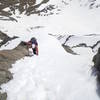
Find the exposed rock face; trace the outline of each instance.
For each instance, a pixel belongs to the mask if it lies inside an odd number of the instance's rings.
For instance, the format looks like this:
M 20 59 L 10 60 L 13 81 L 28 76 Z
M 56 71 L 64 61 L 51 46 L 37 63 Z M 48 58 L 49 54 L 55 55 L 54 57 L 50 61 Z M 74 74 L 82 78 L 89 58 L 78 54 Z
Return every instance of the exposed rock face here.
M 27 10 L 28 6 L 31 6 L 35 4 L 36 2 L 36 0 L 1 0 L 0 3 L 0 10 L 2 15 L 6 14 L 7 15 L 9 16 L 10 15 L 13 13 L 15 14 L 15 10 L 17 9 L 21 12 L 23 12 L 26 8 Z M 2 9 L 8 8 L 6 7 L 9 7 L 10 11 L 11 12 L 7 12 Z M 25 8 L 24 9 L 24 7 L 25 7 Z
M 76 55 L 78 54 L 74 52 L 70 47 L 66 45 L 62 45 L 63 47 L 66 51 L 67 52 L 74 55 Z
M 94 66 L 100 73 L 100 49 L 99 47 L 97 54 L 93 57 Z
M 96 73 L 97 79 L 97 93 L 100 98 L 100 48 L 99 48 L 97 53 L 93 58 L 94 65 L 93 68 L 94 73 Z
M 2 42 L 0 42 L 0 47 L 9 41 L 14 39 L 17 38 L 19 38 L 15 36 L 11 38 L 12 37 L 7 36 L 7 35 L 0 31 L 0 40 L 1 38 Z
M 10 17 L 12 14 L 16 14 L 16 10 L 19 11 L 20 14 L 24 12 L 25 12 L 26 15 L 35 14 L 42 12 L 47 12 L 47 8 L 48 10 L 52 9 L 53 5 L 50 6 L 52 7 L 48 7 L 41 10 L 37 10 L 37 8 L 38 8 L 43 4 L 48 2 L 50 0 L 43 0 L 38 4 L 36 4 L 36 0 L 0 0 L 0 15 L 4 16 L 9 17 L 10 20 L 16 20 L 14 18 Z M 90 8 L 88 9 L 99 8 L 100 6 L 100 5 L 97 0 L 77 0 L 77 2 L 78 2 L 80 6 L 84 7 L 88 6 Z M 62 3 L 66 5 L 68 5 L 74 2 L 74 0 L 61 0 Z M 0 18 L 1 20 L 1 16 Z
M 15 49 L 11 50 L 4 50 L 0 51 L 0 85 L 7 82 L 13 78 L 12 74 L 10 74 L 12 73 L 7 70 L 10 68 L 11 68 L 13 63 L 15 63 L 15 61 L 22 58 L 28 54 L 28 50 L 26 44 L 25 46 L 24 42 L 21 42 Z M 6 93 L 2 93 L 2 95 L 0 92 L 0 100 L 6 100 L 7 96 L 7 94 Z M 2 35 L 2 39 L 4 40 L 5 38 L 4 39 Z M 8 36 L 4 36 L 6 37 Z M 9 40 L 8 38 L 7 40 Z
M 28 51 L 26 45 L 22 44 L 24 43 L 22 41 L 15 49 L 11 50 L 6 50 L 0 51 L 0 85 L 3 83 L 5 83 L 9 81 L 11 78 L 12 80 L 12 76 L 11 73 L 7 70 L 12 67 L 11 66 L 14 62 L 15 64 L 15 61 L 22 58 L 28 54 Z
M 0 0 L 0 15 L 3 16 L 9 17 L 10 20 L 11 19 L 13 18 L 9 16 L 13 15 L 11 14 L 16 14 L 16 10 L 18 10 L 20 14 L 24 12 L 25 12 L 26 15 L 30 15 L 32 13 L 36 13 L 41 11 L 37 11 L 35 10 L 43 4 L 48 2 L 50 0 L 43 0 L 38 4 L 36 4 L 36 0 Z M 7 8 L 9 10 L 4 10 Z M 15 20 L 14 18 L 13 20 Z
M 0 92 L 0 100 L 6 100 L 7 96 L 7 94 L 6 93 L 2 93 L 2 95 Z

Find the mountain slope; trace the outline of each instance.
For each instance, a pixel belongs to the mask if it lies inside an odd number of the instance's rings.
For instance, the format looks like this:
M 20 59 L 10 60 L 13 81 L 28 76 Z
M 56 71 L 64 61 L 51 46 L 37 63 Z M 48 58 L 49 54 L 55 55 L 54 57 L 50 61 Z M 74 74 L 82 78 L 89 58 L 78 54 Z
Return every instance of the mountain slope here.
M 39 56 L 25 57 L 16 62 L 10 70 L 13 74 L 13 80 L 9 81 L 8 83 L 1 86 L 3 92 L 7 92 L 8 96 L 7 100 L 98 100 L 100 99 L 95 91 L 97 90 L 95 77 L 91 75 L 92 59 L 95 53 L 93 50 L 98 48 L 100 45 L 99 41 L 100 37 L 100 27 L 99 29 L 100 22 L 99 18 L 100 18 L 99 8 L 97 9 L 87 9 L 92 3 L 99 4 L 99 1 L 89 0 L 84 0 L 86 1 L 80 0 L 81 1 L 75 0 L 48 0 L 44 1 L 39 0 L 34 4 L 32 4 L 32 8 L 28 6 L 32 11 L 28 13 L 25 9 L 20 15 L 19 7 L 14 15 L 10 8 L 11 15 L 7 16 L 1 15 L 1 19 L 8 18 L 5 20 L 0 20 L 0 31 L 5 33 L 11 38 L 15 36 L 20 37 L 13 40 L 6 42 L 6 45 L 1 46 L 0 50 L 12 50 L 19 45 L 21 41 L 29 41 L 31 37 L 36 37 L 38 41 L 39 45 Z M 62 42 L 65 46 L 67 45 L 77 54 L 73 55 L 66 52 L 61 45 Z M 61 34 L 57 37 L 61 39 L 61 43 L 54 37 L 49 34 Z M 9 18 L 13 18 L 17 21 L 8 21 Z M 9 12 L 9 7 L 3 10 Z M 91 48 L 96 44 L 96 48 Z M 26 14 L 31 15 L 26 17 Z M 36 8 L 34 11 L 34 5 Z
M 99 99 L 95 91 L 96 89 L 95 78 L 94 80 L 91 76 L 91 69 L 90 64 L 91 66 L 91 61 L 93 54 L 91 50 L 92 49 L 84 48 L 76 49 L 82 52 L 80 52 L 80 55 L 73 55 L 66 53 L 59 43 L 54 37 L 50 36 L 47 34 L 43 34 L 39 33 L 41 34 L 34 34 L 38 37 L 39 43 L 39 56 L 27 57 L 29 58 L 26 57 L 16 62 L 11 70 L 14 74 L 14 79 L 9 82 L 8 84 L 4 85 L 2 85 L 2 87 L 8 94 L 8 100 L 21 100 L 19 99 L 28 100 L 26 99 L 34 100 L 32 99 L 39 100 L 45 100 L 49 99 L 56 100 L 76 100 L 74 99 L 81 100 L 99 100 Z M 56 49 L 56 53 L 55 51 Z

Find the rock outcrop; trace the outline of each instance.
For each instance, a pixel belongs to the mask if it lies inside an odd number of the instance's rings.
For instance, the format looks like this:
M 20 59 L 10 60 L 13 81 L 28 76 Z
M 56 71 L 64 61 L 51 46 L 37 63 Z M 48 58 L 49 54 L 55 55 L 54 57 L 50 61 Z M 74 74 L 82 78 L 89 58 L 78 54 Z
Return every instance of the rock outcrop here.
M 1 38 L 2 42 L 0 42 L 0 47 L 5 44 L 9 41 L 13 40 L 14 39 L 19 38 L 15 36 L 11 38 L 11 37 L 8 36 L 4 33 L 0 31 L 0 40 Z
M 100 48 L 99 48 L 97 53 L 93 58 L 94 66 L 93 67 L 93 71 L 97 77 L 97 93 L 99 97 L 100 95 Z
M 100 49 L 99 47 L 97 54 L 93 57 L 94 66 L 99 72 L 100 70 Z
M 44 12 L 45 9 L 44 8 L 41 10 L 37 10 L 37 8 L 38 8 L 43 4 L 47 3 L 49 0 L 43 0 L 38 4 L 36 4 L 36 0 L 0 0 L 0 17 L 1 15 L 0 20 L 5 20 L 16 21 L 16 22 L 18 21 L 14 18 L 10 16 L 13 15 L 17 14 L 16 13 L 16 10 L 19 11 L 20 15 L 21 14 L 23 13 L 27 15 L 34 14 L 39 14 L 40 12 Z
M 17 47 L 12 50 L 4 50 L 0 51 L 0 87 L 1 85 L 1 84 L 6 83 L 13 78 L 12 73 L 7 70 L 12 67 L 12 63 L 13 65 L 17 60 L 22 58 L 28 54 L 28 50 L 27 47 L 24 42 L 21 42 Z M 1 42 L 5 43 L 10 39 L 12 39 L 6 35 L 3 34 L 2 37 L 0 33 L 0 36 L 0 37 L 3 41 Z M 7 94 L 5 93 L 0 93 L 0 100 L 6 100 L 7 96 Z M 6 42 L 2 42 L 5 41 L 6 40 Z M 2 43 L 1 45 L 3 45 Z

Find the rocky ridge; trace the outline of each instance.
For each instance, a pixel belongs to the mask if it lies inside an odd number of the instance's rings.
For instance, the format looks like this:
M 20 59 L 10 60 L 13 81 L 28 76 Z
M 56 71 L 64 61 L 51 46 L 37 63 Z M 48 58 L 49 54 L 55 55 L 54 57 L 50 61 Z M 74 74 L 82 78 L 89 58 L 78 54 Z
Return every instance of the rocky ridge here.
M 39 3 L 35 3 L 38 1 L 34 0 L 0 0 L 0 20 L 15 21 L 17 22 L 17 20 L 14 16 L 13 18 L 13 15 L 16 15 L 16 13 L 19 13 L 19 15 L 22 14 L 24 14 L 28 16 L 32 14 L 37 14 L 39 16 L 47 16 L 52 15 L 55 13 L 52 11 L 56 9 L 56 14 L 60 14 L 59 13 L 61 10 L 57 5 L 53 4 L 49 4 L 47 3 L 51 0 L 43 0 Z M 100 2 L 97 1 L 99 0 L 76 0 L 78 3 L 80 7 L 87 7 L 88 9 L 92 9 L 99 8 L 100 6 Z M 75 2 L 74 0 L 61 0 L 61 4 L 63 4 L 63 8 L 65 6 L 69 6 L 67 5 L 71 6 L 71 4 Z M 48 4 L 43 7 L 42 6 L 43 5 L 46 4 Z M 15 16 L 19 18 L 21 17 L 19 16 Z M 41 9 L 38 8 L 42 7 Z
M 32 14 L 38 14 L 39 16 L 44 15 L 40 13 L 42 13 L 43 11 L 45 17 L 46 14 L 46 16 L 48 15 L 52 15 L 54 13 L 50 12 L 54 9 L 56 9 L 55 5 L 51 4 L 48 5 L 39 10 L 38 8 L 44 4 L 46 4 L 46 3 L 50 1 L 48 0 L 43 0 L 38 4 L 36 4 L 36 0 L 1 0 L 0 3 L 0 20 L 5 20 L 16 21 L 17 23 L 17 20 L 16 19 L 12 17 L 12 15 L 16 15 L 16 11 L 18 13 L 19 11 L 19 15 L 23 13 L 28 16 Z M 46 13 L 49 12 L 49 14 Z
M 13 67 L 12 66 L 12 64 L 14 64 L 17 60 L 22 58 L 28 54 L 27 46 L 23 43 L 25 42 L 21 42 L 17 47 L 12 50 L 1 50 L 0 53 L 0 86 L 4 83 L 6 83 L 12 79 L 13 77 L 11 72 L 9 72 L 9 68 Z M 5 43 L 13 39 L 17 39 L 15 37 L 13 38 L 8 37 L 7 35 L 2 32 L 0 32 L 0 39 L 2 39 L 2 42 L 0 42 L 0 46 L 4 45 Z M 0 100 L 6 100 L 7 96 L 7 94 L 5 93 L 0 93 Z

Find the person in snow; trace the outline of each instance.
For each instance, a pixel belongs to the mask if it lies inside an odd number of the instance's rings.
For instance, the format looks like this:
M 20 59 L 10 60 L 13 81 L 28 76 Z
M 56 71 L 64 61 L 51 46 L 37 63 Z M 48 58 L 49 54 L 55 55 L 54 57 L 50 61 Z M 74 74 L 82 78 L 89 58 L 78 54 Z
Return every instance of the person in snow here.
M 35 37 L 32 37 L 34 38 L 30 38 L 32 39 L 27 43 L 29 51 L 30 52 L 31 52 L 36 55 L 38 55 L 38 43 Z M 29 55 L 30 55 L 30 54 L 29 53 Z

